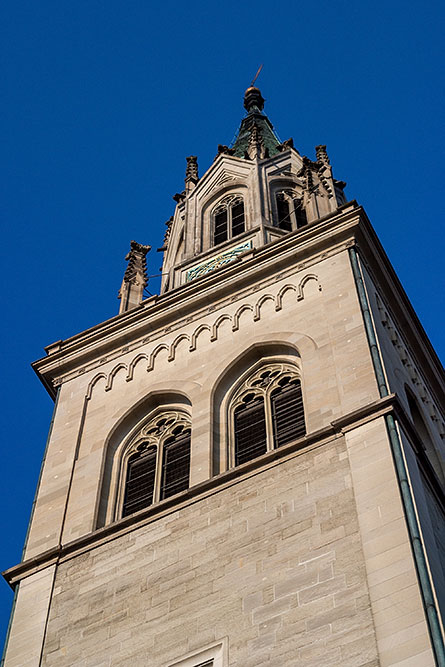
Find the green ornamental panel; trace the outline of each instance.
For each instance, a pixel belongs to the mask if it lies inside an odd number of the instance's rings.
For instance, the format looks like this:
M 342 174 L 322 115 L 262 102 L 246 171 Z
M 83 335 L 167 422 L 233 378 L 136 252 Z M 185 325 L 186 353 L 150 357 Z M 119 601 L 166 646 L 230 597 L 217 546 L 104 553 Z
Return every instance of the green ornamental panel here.
M 207 274 L 220 267 L 231 262 L 244 252 L 252 248 L 252 238 L 228 249 L 209 259 L 193 267 L 186 272 L 186 282 L 189 282 L 197 278 Z

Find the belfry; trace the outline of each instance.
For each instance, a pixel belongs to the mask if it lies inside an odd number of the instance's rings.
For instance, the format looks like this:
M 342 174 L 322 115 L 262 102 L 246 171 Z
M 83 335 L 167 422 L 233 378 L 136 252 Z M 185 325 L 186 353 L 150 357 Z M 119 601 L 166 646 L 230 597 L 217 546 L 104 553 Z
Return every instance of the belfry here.
M 244 95 L 245 114 L 233 145 L 219 145 L 212 165 L 200 177 L 197 156 L 187 156 L 184 189 L 175 195 L 175 212 L 167 222 L 160 294 L 145 298 L 147 246 L 132 240 L 121 289 L 119 315 L 73 337 L 51 344 L 33 366 L 56 405 L 22 561 L 3 573 L 16 595 L 4 657 L 4 667 L 272 667 L 377 666 L 410 667 L 444 665 L 445 558 L 443 370 L 362 207 L 344 195 L 345 183 L 335 178 L 325 145 L 318 145 L 312 158 L 300 155 L 291 138 L 281 142 L 264 110 L 265 99 L 253 84 Z

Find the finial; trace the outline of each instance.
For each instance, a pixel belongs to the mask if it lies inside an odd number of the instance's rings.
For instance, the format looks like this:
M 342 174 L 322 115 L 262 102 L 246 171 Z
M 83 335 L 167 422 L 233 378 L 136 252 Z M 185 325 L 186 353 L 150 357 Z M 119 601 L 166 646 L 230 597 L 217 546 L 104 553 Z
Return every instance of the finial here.
M 264 107 L 264 103 L 265 101 L 261 94 L 260 90 L 254 86 L 250 86 L 245 92 L 244 97 L 244 106 L 249 113 L 253 108 L 257 108 L 260 112 Z
M 121 288 L 117 297 L 121 300 L 119 314 L 139 305 L 143 299 L 143 292 L 147 283 L 146 266 L 146 255 L 152 247 L 148 245 L 144 245 L 132 240 L 130 244 L 130 251 L 125 258 L 128 263 L 124 276 Z
M 194 188 L 199 181 L 198 170 L 197 156 L 187 156 L 186 159 L 187 163 L 185 181 L 185 191 L 188 195 Z
M 253 107 L 257 108 L 261 111 L 264 107 L 264 103 L 265 101 L 261 94 L 260 90 L 254 85 L 263 67 L 263 64 L 261 64 L 257 72 L 250 85 L 245 92 L 244 97 L 244 106 L 248 112 L 251 111 Z
M 316 153 L 317 161 L 321 164 L 328 166 L 330 165 L 330 161 L 326 150 L 326 145 L 319 145 L 315 147 L 316 151 Z
M 196 183 L 199 181 L 198 170 L 197 156 L 189 156 L 185 158 L 187 162 L 186 173 L 186 179 L 185 177 L 186 182 L 190 180 Z

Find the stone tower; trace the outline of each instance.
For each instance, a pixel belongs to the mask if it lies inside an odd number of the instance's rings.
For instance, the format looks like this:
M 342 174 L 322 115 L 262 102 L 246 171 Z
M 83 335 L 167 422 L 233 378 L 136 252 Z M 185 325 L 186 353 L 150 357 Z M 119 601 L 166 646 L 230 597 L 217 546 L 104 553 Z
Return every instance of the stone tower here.
M 264 100 L 258 88 L 250 87 L 243 98 L 246 112 L 233 147 L 220 145 L 214 162 L 200 178 L 196 156 L 188 156 L 184 190 L 175 196 L 176 207 L 165 234 L 161 294 L 144 299 L 146 246 L 132 241 L 122 286 L 120 315 L 68 339 L 50 345 L 34 368 L 57 403 L 23 559 L 3 575 L 17 592 L 5 657 L 5 667 L 203 667 L 386 666 L 409 667 L 443 665 L 444 576 L 440 565 L 445 553 L 444 513 L 443 376 L 440 364 L 361 206 L 343 196 L 344 182 L 335 179 L 325 146 L 317 146 L 315 160 L 300 155 L 291 138 L 281 144 L 263 110 Z

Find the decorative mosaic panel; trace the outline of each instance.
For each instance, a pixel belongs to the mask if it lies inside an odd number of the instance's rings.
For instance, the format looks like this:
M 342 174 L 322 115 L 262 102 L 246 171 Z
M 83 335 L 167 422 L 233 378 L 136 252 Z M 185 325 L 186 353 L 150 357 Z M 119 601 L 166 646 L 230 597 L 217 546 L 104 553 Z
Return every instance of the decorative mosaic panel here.
M 234 260 L 242 253 L 252 248 L 252 239 L 250 239 L 236 246 L 224 251 L 217 255 L 193 267 L 186 272 L 186 282 L 190 281 L 207 274 L 220 267 Z

